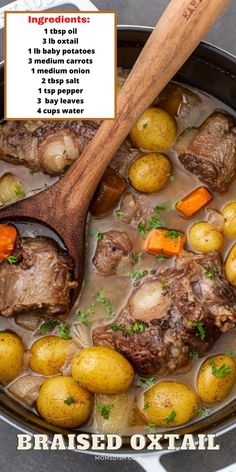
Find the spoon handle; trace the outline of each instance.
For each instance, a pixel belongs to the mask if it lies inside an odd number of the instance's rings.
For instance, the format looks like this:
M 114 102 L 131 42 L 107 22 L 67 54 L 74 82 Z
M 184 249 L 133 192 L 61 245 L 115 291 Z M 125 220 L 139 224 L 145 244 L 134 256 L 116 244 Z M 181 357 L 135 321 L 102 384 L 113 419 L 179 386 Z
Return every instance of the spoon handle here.
M 116 151 L 124 140 L 133 126 L 140 116 L 171 79 L 187 59 L 230 0 L 172 0 L 163 14 L 138 58 L 127 80 L 118 95 L 117 114 L 116 119 L 104 121 L 95 136 L 79 159 L 73 166 L 63 180 L 63 192 L 69 207 L 74 209 L 78 204 L 75 191 L 80 190 L 80 194 L 85 211 L 100 179 L 106 167 Z

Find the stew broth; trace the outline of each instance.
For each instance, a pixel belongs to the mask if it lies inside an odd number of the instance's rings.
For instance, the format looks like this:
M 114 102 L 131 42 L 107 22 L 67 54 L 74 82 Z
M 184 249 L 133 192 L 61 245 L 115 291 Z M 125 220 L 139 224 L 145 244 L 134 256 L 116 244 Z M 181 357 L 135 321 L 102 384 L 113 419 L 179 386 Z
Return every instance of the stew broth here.
M 135 281 L 126 274 L 113 275 L 108 277 L 103 277 L 96 272 L 92 260 L 97 242 L 97 234 L 113 229 L 126 232 L 130 237 L 134 246 L 134 253 L 142 253 L 142 261 L 134 266 L 142 270 L 147 270 L 149 274 L 153 274 L 167 267 L 173 267 L 175 263 L 174 258 L 170 258 L 159 261 L 153 256 L 144 253 L 143 248 L 144 242 L 137 230 L 137 224 L 122 222 L 115 212 L 104 218 L 94 218 L 88 215 L 87 228 L 87 261 L 85 278 L 81 295 L 66 321 L 69 325 L 71 334 L 80 347 L 86 347 L 92 344 L 91 332 L 94 328 L 108 323 L 106 308 L 101 303 L 95 304 L 95 311 L 89 318 L 89 326 L 76 321 L 76 314 L 93 303 L 94 295 L 104 288 L 107 299 L 111 301 L 116 316 L 125 305 L 134 287 L 141 283 L 142 279 Z M 180 163 L 175 151 L 171 150 L 164 153 L 169 156 L 173 165 L 173 178 L 164 189 L 156 193 L 139 195 L 144 205 L 148 207 L 154 207 L 157 203 L 168 202 L 173 199 L 180 200 L 201 185 L 197 177 L 186 170 Z M 191 93 L 193 104 L 185 115 L 176 119 L 177 125 L 177 137 L 189 125 L 199 126 L 215 109 L 226 110 L 231 115 L 235 115 L 232 110 L 214 98 L 195 90 L 185 87 L 185 94 Z M 175 209 L 162 212 L 166 227 L 180 230 L 187 234 L 190 227 L 195 220 L 206 220 L 208 216 L 208 208 L 214 208 L 220 210 L 229 202 L 235 201 L 236 183 L 234 181 L 226 195 L 214 194 L 211 202 L 194 217 L 189 220 L 184 219 Z M 27 197 L 53 183 L 58 179 L 39 172 L 32 174 L 25 166 L 17 166 L 1 161 L 1 176 L 6 172 L 14 173 L 24 184 L 25 192 Z M 144 388 L 134 387 L 129 390 L 130 402 L 130 409 L 135 412 L 130 421 L 120 432 L 126 435 L 145 431 L 145 420 L 138 414 L 136 409 L 140 403 Z M 40 337 L 38 328 L 32 331 L 23 327 L 19 322 L 19 316 L 15 319 L 0 317 L 0 330 L 11 330 L 15 332 L 22 338 L 25 347 L 28 351 L 35 340 Z M 163 377 L 158 376 L 157 381 L 165 379 L 173 379 L 181 381 L 191 386 L 196 392 L 196 376 L 204 357 L 193 361 L 186 371 Z M 225 353 L 231 350 L 236 352 L 236 338 L 233 332 L 221 335 L 206 357 L 219 353 Z M 51 231 L 29 224 L 22 224 L 18 223 L 17 227 L 21 236 L 34 236 L 40 234 L 52 237 Z M 129 159 L 124 162 L 115 158 L 111 164 L 122 176 L 127 177 L 127 170 L 131 162 L 143 153 L 134 149 Z M 225 401 L 209 408 L 209 415 L 220 409 L 236 397 L 236 385 Z M 230 248 L 235 241 L 225 237 L 225 241 L 222 256 L 224 261 Z M 88 431 L 98 431 L 95 416 L 82 429 Z M 26 367 L 20 376 L 30 373 L 36 375 Z M 6 394 L 11 395 L 9 389 L 11 384 L 3 387 Z M 135 189 L 128 185 L 126 191 L 135 193 Z M 202 417 L 196 416 L 192 422 L 197 422 Z M 40 315 L 38 325 L 45 320 Z M 123 77 L 127 75 L 127 71 L 122 71 Z M 186 245 L 186 249 L 192 249 Z

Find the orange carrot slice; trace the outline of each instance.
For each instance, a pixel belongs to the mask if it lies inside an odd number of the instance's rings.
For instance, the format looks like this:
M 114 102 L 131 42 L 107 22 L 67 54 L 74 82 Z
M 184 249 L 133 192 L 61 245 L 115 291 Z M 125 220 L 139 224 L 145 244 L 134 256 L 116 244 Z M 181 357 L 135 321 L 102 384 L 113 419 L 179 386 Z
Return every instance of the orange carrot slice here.
M 4 224 L 0 225 L 0 260 L 3 260 L 8 258 L 12 253 L 15 247 L 17 235 L 17 231 L 16 231 L 15 227 L 7 224 Z
M 204 187 L 199 187 L 177 203 L 176 205 L 176 209 L 181 212 L 184 216 L 189 218 L 206 205 L 213 198 L 210 192 Z
M 158 255 L 162 254 L 166 256 L 174 256 L 179 254 L 183 248 L 185 243 L 186 239 L 185 235 L 181 232 L 176 230 L 162 229 L 155 229 L 150 231 L 146 239 L 146 248 L 147 252 L 151 254 Z

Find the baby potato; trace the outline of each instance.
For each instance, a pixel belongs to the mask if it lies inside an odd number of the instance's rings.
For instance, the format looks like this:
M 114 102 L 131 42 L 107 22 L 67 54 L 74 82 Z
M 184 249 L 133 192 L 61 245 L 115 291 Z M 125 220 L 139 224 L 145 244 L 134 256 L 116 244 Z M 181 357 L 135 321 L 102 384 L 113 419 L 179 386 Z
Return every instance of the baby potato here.
M 225 267 L 225 271 L 227 278 L 231 284 L 235 287 L 236 287 L 236 244 L 234 244 L 229 253 L 226 260 Z
M 24 195 L 24 190 L 22 184 L 10 173 L 6 173 L 0 177 L 0 201 L 5 204 L 15 200 L 18 198 L 22 198 Z
M 72 360 L 72 375 L 75 381 L 91 392 L 105 394 L 113 394 L 125 392 L 129 387 L 133 379 L 134 372 L 132 367 L 125 357 L 124 357 L 116 351 L 107 347 L 97 346 L 82 349 L 79 354 Z
M 150 153 L 141 156 L 132 163 L 129 168 L 128 175 L 129 180 L 133 188 L 139 192 L 148 193 L 156 192 L 164 188 L 167 184 L 170 178 L 172 171 L 172 166 L 171 162 L 168 157 L 163 154 L 157 153 Z
M 46 336 L 35 341 L 31 348 L 30 353 L 29 365 L 32 370 L 42 375 L 48 376 L 55 375 L 59 373 L 62 366 L 65 364 L 67 356 L 66 350 L 69 345 L 72 344 L 72 341 L 68 341 L 61 338 L 57 336 Z
M 61 376 L 48 379 L 42 384 L 37 401 L 37 409 L 40 415 L 47 421 L 52 424 L 63 427 L 74 428 L 79 426 L 87 421 L 91 413 L 93 404 L 93 395 L 75 382 L 71 376 Z
M 196 223 L 192 225 L 189 231 L 189 241 L 192 247 L 196 250 L 203 253 L 208 253 L 214 251 L 220 251 L 223 246 L 224 242 L 223 236 L 221 232 L 216 229 L 213 225 L 205 221 L 201 221 L 203 222 Z
M 235 237 L 236 235 L 236 202 L 231 202 L 225 206 L 221 212 L 224 218 L 224 224 L 223 231 L 225 235 L 231 237 Z
M 200 398 L 203 402 L 210 405 L 216 403 L 225 399 L 232 389 L 236 379 L 236 368 L 234 360 L 230 357 L 223 354 L 210 357 L 204 361 L 199 370 L 197 380 L 197 387 Z
M 23 344 L 20 338 L 16 334 L 8 332 L 0 332 L 0 382 L 7 383 L 13 380 L 19 374 L 23 367 L 24 349 Z
M 131 130 L 130 135 L 131 141 L 136 147 L 151 151 L 165 151 L 171 147 L 176 135 L 176 125 L 175 121 L 169 113 L 165 111 L 160 108 L 151 107 L 145 111 Z
M 143 411 L 149 423 L 152 423 L 161 426 L 167 427 L 178 426 L 188 422 L 196 415 L 199 407 L 199 402 L 198 398 L 192 389 L 184 383 L 173 381 L 160 381 L 144 393 L 144 409 Z

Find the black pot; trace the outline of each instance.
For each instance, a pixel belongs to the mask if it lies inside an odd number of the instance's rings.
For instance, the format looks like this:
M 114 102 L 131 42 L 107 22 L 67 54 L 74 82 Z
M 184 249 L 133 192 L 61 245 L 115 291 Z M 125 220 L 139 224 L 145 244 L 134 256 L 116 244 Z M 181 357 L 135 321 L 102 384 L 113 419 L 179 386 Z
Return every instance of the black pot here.
M 178 82 L 189 85 L 207 93 L 219 99 L 232 108 L 236 110 L 236 58 L 229 54 L 211 45 L 205 43 L 201 43 L 174 78 Z M 70 432 L 60 428 L 52 426 L 39 417 L 15 402 L 0 391 L 0 404 L 1 418 L 21 430 L 32 433 L 42 433 L 50 435 L 57 432 L 66 434 Z M 131 69 L 133 65 L 152 30 L 151 28 L 139 27 L 120 27 L 118 31 L 118 66 Z M 208 418 L 203 419 L 196 424 L 182 427 L 178 429 L 178 434 L 182 435 L 188 433 L 196 435 L 200 433 L 224 432 L 232 428 L 235 422 L 236 412 L 236 401 L 233 401 L 223 409 Z M 0 116 L 3 117 L 4 99 L 4 66 L 0 67 Z M 137 452 L 131 450 L 127 444 L 122 449 L 115 454 L 130 452 L 137 455 Z

